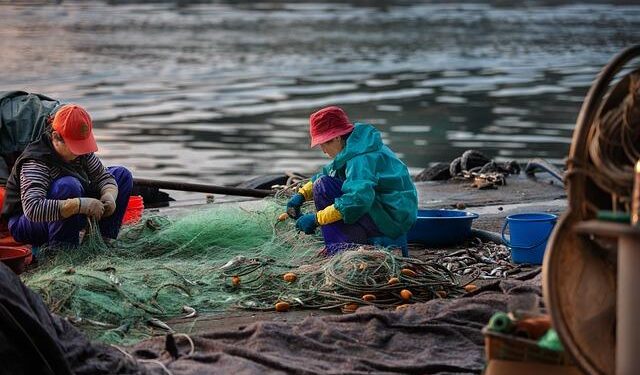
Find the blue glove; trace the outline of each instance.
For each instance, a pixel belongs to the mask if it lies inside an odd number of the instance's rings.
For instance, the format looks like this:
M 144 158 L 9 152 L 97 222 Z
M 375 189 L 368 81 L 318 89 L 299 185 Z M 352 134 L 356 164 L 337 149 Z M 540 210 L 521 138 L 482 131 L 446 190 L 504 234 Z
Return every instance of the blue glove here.
M 299 218 L 296 222 L 296 228 L 301 231 L 302 231 L 306 234 L 311 235 L 309 234 L 314 234 L 317 227 L 319 225 L 316 218 L 316 214 L 306 214 Z
M 301 212 L 300 208 L 305 201 L 305 197 L 302 194 L 298 193 L 294 195 L 293 195 L 287 204 L 287 214 L 292 218 L 296 219 L 300 217 Z

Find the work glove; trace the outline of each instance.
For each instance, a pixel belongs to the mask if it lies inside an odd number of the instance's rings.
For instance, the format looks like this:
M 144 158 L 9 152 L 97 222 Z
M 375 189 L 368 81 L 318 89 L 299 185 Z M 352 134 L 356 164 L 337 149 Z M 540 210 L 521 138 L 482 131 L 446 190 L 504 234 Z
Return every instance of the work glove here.
M 78 198 L 79 204 L 78 213 L 86 215 L 90 218 L 95 218 L 96 220 L 100 220 L 104 214 L 105 208 L 104 204 L 100 200 L 93 198 Z
M 293 195 L 287 204 L 287 213 L 291 218 L 296 219 L 300 217 L 301 213 L 301 207 L 304 202 L 305 202 L 305 198 L 302 194 L 298 193 L 294 195 Z
M 316 218 L 316 214 L 305 214 L 300 217 L 296 222 L 296 228 L 301 231 L 302 231 L 306 234 L 311 235 L 309 234 L 314 234 L 316 229 L 319 225 Z
M 115 197 L 113 196 L 111 192 L 106 192 L 104 193 L 103 193 L 100 199 L 104 206 L 104 212 L 103 217 L 108 217 L 112 215 L 115 211 L 116 207 Z

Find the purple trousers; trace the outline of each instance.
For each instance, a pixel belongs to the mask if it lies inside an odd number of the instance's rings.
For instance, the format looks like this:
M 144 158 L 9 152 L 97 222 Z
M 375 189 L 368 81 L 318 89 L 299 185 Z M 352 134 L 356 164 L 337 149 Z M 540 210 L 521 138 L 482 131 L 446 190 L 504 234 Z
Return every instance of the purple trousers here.
M 342 220 L 321 226 L 321 231 L 325 242 L 327 255 L 333 255 L 338 252 L 352 247 L 356 244 L 370 244 L 370 238 L 382 236 L 381 232 L 368 214 L 365 214 L 353 224 L 347 224 Z M 343 193 L 341 189 L 343 181 L 334 177 L 326 176 L 322 176 L 313 182 L 313 197 L 316 208 L 319 211 L 333 204 L 336 198 L 340 197 Z
M 87 215 L 77 214 L 66 219 L 49 222 L 32 222 L 22 213 L 9 219 L 9 231 L 16 241 L 39 246 L 49 243 L 59 243 L 76 246 L 79 244 L 79 233 L 87 224 Z M 102 236 L 115 239 L 119 232 L 133 185 L 133 179 L 130 171 L 124 167 L 116 166 L 107 168 L 108 172 L 114 177 L 118 186 L 118 195 L 116 199 L 116 210 L 112 215 L 99 221 L 99 226 Z M 66 176 L 57 179 L 52 182 L 48 192 L 47 198 L 60 200 L 83 197 L 87 196 L 80 181 L 74 177 Z

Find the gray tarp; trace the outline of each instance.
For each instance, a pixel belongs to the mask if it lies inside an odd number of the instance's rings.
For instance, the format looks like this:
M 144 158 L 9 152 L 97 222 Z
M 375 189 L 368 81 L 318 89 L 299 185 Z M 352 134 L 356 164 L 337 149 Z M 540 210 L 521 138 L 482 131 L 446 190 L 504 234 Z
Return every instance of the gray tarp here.
M 194 356 L 171 360 L 160 354 L 165 347 L 165 340 L 160 338 L 139 344 L 135 353 L 139 357 L 161 359 L 174 374 L 262 374 L 266 373 L 315 374 L 480 374 L 485 365 L 483 336 L 481 330 L 495 311 L 504 311 L 511 307 L 538 307 L 540 292 L 539 275 L 528 281 L 508 280 L 493 283 L 466 297 L 453 300 L 434 300 L 424 304 L 417 304 L 401 312 L 383 311 L 372 307 L 359 309 L 355 314 L 318 317 L 310 317 L 297 324 L 274 322 L 258 322 L 239 330 L 193 336 L 196 348 Z M 188 352 L 187 340 L 179 339 L 178 344 L 181 353 Z

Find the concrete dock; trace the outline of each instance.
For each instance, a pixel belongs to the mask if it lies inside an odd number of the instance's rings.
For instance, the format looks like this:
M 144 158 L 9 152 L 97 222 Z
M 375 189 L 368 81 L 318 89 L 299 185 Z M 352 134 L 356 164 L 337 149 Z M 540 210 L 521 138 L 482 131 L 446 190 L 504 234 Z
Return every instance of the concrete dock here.
M 506 216 L 524 212 L 542 212 L 560 214 L 567 208 L 566 194 L 562 185 L 547 174 L 540 173 L 535 179 L 523 175 L 507 177 L 507 185 L 489 190 L 479 190 L 471 186 L 470 182 L 454 181 L 420 182 L 416 184 L 418 192 L 420 208 L 456 208 L 463 204 L 465 210 L 477 213 L 481 216 L 473 223 L 473 228 L 499 232 Z M 293 310 L 285 314 L 272 311 L 265 312 L 237 310 L 233 310 L 219 314 L 187 319 L 173 319 L 169 323 L 176 331 L 188 333 L 220 331 L 227 331 L 235 328 L 240 329 L 256 321 L 276 321 L 293 323 L 298 322 L 309 316 L 314 316 L 335 314 L 341 312 L 322 310 Z M 240 201 L 251 204 L 257 200 L 233 197 L 222 198 L 219 202 Z M 422 250 L 413 255 L 419 258 L 425 254 Z

